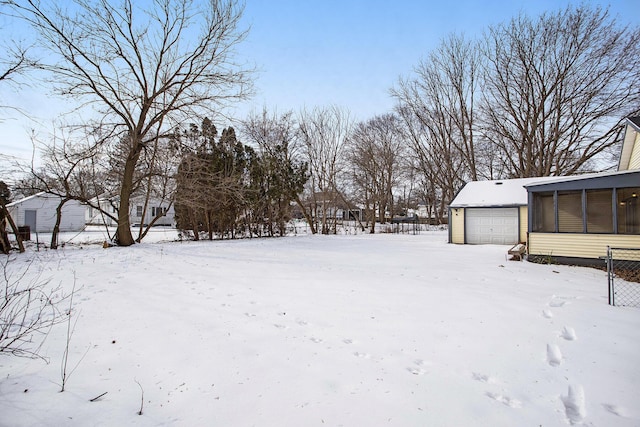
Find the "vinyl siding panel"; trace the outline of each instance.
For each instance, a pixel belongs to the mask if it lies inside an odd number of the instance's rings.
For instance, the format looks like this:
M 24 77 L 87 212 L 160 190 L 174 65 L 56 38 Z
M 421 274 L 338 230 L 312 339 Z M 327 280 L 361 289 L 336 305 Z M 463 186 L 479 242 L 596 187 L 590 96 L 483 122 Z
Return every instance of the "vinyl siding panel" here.
M 607 246 L 616 247 L 640 248 L 640 235 L 587 234 L 551 233 L 530 233 L 528 245 L 530 255 L 588 258 L 595 259 L 606 256 L 606 252 Z
M 640 133 L 636 133 L 636 136 L 633 149 L 631 155 L 628 169 L 631 170 L 640 169 Z
M 449 219 L 450 223 L 451 231 L 451 237 L 452 243 L 460 244 L 464 244 L 465 242 L 464 228 L 465 224 L 464 220 L 465 210 L 464 208 L 456 208 L 458 209 L 451 208 L 451 215 Z
M 519 209 L 520 232 L 520 237 L 519 241 L 522 242 L 526 242 L 527 240 L 528 224 L 528 211 L 527 206 L 521 206 Z

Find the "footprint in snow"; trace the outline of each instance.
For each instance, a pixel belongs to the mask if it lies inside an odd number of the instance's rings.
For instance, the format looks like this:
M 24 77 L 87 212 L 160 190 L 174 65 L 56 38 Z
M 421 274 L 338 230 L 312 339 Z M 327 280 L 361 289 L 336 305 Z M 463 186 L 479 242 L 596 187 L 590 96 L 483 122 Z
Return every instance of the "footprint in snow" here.
M 549 306 L 557 308 L 562 307 L 566 304 L 566 301 L 557 300 L 553 300 L 549 302 Z
M 284 325 L 280 324 L 274 324 L 275 327 L 279 329 L 287 329 L 288 327 Z
M 320 343 L 324 340 L 317 338 L 313 337 L 309 339 L 311 340 L 311 341 L 315 343 Z
M 507 396 L 502 395 L 498 393 L 487 392 L 486 395 L 492 399 L 512 408 L 520 408 L 522 407 L 522 403 L 518 400 Z
M 569 386 L 567 396 L 560 396 L 565 408 L 565 413 L 571 424 L 581 423 L 583 421 L 586 414 L 586 406 L 584 390 L 581 385 Z
M 488 375 L 475 372 L 472 372 L 472 377 L 474 380 L 490 384 L 496 383 L 495 379 Z
M 555 367 L 559 366 L 562 362 L 562 354 L 558 346 L 554 344 L 547 344 L 547 361 L 549 365 Z
M 345 339 L 344 338 L 343 343 L 348 344 L 352 344 L 353 342 L 353 340 L 349 339 Z
M 616 405 L 610 404 L 603 404 L 603 407 L 609 412 L 617 416 L 625 417 L 626 415 L 627 417 L 626 412 L 623 408 Z
M 423 375 L 427 372 L 424 369 L 416 367 L 408 367 L 407 370 L 408 371 L 414 375 Z
M 368 359 L 372 358 L 371 357 L 371 355 L 367 353 L 355 352 L 354 351 L 353 355 L 359 358 Z
M 573 341 L 577 339 L 577 337 L 574 329 L 570 327 L 564 327 L 562 332 L 560 336 L 566 340 L 571 341 Z
M 426 371 L 423 367 L 429 364 L 429 363 L 421 359 L 418 359 L 414 361 L 414 363 L 415 367 L 408 367 L 407 370 L 411 373 L 415 375 L 422 375 L 426 373 Z
M 248 313 L 243 313 L 246 315 L 244 316 L 251 317 L 256 317 L 256 314 L 250 313 L 246 312 Z
M 551 319 L 553 316 L 553 312 L 552 314 L 551 310 L 546 309 L 542 311 L 543 318 L 544 317 L 548 319 Z

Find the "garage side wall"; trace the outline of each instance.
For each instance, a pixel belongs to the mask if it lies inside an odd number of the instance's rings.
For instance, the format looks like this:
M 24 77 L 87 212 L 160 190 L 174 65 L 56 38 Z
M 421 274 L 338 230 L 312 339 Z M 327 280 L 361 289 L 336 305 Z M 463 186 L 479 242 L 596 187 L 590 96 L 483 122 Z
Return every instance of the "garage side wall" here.
M 465 243 L 465 208 L 451 208 L 450 216 L 449 217 L 451 237 L 451 243 L 461 244 Z
M 528 210 L 527 206 L 521 206 L 519 210 L 519 217 L 520 229 L 519 236 L 520 234 L 519 242 L 523 243 L 527 242 L 528 222 Z

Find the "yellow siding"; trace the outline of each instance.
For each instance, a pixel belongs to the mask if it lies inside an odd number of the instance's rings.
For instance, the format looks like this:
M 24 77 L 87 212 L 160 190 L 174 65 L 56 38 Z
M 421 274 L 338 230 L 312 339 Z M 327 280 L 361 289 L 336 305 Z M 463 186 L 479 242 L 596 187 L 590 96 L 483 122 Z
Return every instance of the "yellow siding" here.
M 590 258 L 595 259 L 606 256 L 606 250 L 607 246 L 629 248 L 640 248 L 640 235 L 585 234 L 551 233 L 530 233 L 528 245 L 530 255 L 569 257 Z
M 640 169 L 640 133 L 636 133 L 636 136 L 633 149 L 631 155 L 628 169 L 631 170 Z
M 528 222 L 528 211 L 527 206 L 522 206 L 519 208 L 520 224 L 520 233 L 519 242 L 526 242 L 527 240 Z
M 451 230 L 451 237 L 452 243 L 463 244 L 465 243 L 464 236 L 464 208 L 451 208 L 451 217 L 449 218 Z

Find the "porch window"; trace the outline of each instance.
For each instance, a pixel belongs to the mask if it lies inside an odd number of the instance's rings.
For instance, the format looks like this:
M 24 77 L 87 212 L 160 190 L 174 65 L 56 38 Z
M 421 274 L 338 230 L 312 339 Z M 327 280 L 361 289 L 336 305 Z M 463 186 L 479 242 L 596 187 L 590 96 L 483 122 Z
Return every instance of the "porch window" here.
M 613 218 L 612 199 L 613 191 L 610 189 L 604 189 L 600 190 L 587 190 L 586 194 L 587 233 L 614 233 L 613 222 Z
M 136 216 L 138 217 L 142 217 L 143 211 L 143 206 L 136 206 Z
M 582 233 L 584 229 L 583 224 L 582 193 L 581 191 L 570 191 L 566 192 L 558 192 L 558 232 L 578 233 Z
M 617 211 L 618 233 L 623 234 L 640 234 L 640 205 L 638 201 L 640 193 L 640 187 L 630 187 L 617 189 Z
M 555 232 L 555 221 L 554 198 L 553 192 L 534 193 L 534 218 L 533 231 L 540 232 Z

